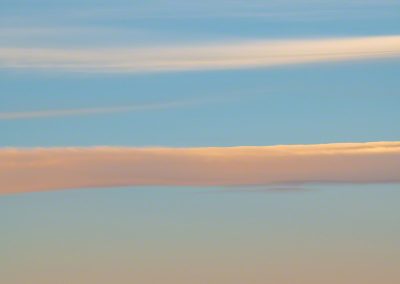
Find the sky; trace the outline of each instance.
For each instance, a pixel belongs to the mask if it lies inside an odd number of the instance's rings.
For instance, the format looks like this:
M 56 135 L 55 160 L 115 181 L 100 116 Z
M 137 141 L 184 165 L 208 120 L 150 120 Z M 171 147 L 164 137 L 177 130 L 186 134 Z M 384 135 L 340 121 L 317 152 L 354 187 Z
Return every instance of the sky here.
M 224 283 L 399 284 L 400 242 L 400 126 L 399 97 L 400 43 L 400 1 L 280 0 L 203 0 L 98 1 L 0 0 L 0 250 L 0 282 L 9 284 L 164 283 Z

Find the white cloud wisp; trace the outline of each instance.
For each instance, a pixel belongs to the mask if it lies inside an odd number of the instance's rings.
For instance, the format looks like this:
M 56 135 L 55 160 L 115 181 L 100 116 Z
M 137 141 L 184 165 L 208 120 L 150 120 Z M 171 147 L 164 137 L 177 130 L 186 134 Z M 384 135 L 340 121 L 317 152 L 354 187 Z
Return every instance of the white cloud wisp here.
M 187 45 L 183 46 L 172 46 L 140 48 L 107 48 L 63 49 L 29 48 L 0 48 L 0 68 L 7 69 L 31 69 L 56 70 L 74 72 L 123 72 L 127 73 L 136 72 L 157 72 L 203 70 L 252 68 L 325 62 L 330 62 L 400 57 L 400 35 L 388 36 L 294 40 L 246 41 L 227 44 L 217 44 L 207 43 L 194 46 Z

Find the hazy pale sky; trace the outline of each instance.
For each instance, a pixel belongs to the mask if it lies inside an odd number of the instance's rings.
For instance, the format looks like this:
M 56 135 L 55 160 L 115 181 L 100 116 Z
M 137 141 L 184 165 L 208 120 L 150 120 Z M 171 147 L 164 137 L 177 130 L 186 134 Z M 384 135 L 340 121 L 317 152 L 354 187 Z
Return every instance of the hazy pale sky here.
M 10 284 L 196 283 L 225 284 L 259 283 L 294 284 L 396 284 L 400 282 L 400 185 L 400 79 L 400 1 L 243 0 L 162 0 L 132 1 L 0 0 L 0 282 Z

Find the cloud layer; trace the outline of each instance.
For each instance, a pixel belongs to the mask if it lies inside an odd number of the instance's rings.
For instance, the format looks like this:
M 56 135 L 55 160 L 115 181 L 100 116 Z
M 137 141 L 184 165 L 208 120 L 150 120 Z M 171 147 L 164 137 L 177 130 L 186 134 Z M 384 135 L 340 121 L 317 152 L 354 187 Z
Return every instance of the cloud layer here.
M 321 62 L 329 62 L 353 60 L 396 57 L 400 57 L 400 36 L 390 36 L 343 38 L 316 39 L 300 40 L 249 41 L 226 44 L 207 44 L 192 46 L 175 46 L 139 48 L 132 49 L 120 48 L 98 49 L 99 48 L 73 49 L 12 48 L 0 48 L 0 68 L 31 69 L 43 69 L 88 72 L 144 72 L 231 69 L 263 67 Z
M 372 142 L 370 143 L 350 143 L 306 145 L 236 147 L 170 148 L 91 147 L 87 148 L 36 148 L 32 149 L 4 148 L 0 150 L 0 193 L 4 194 L 65 189 L 154 185 L 194 186 L 274 185 L 279 184 L 324 182 L 335 183 L 373 183 L 400 182 L 400 142 Z

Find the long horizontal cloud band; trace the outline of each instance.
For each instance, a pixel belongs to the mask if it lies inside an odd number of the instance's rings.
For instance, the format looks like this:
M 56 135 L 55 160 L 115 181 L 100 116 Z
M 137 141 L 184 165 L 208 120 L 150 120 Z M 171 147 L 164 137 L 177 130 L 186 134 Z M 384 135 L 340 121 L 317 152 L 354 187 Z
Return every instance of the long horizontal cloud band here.
M 0 48 L 0 68 L 13 68 L 54 69 L 69 71 L 92 72 L 142 72 L 229 69 L 262 67 L 320 62 L 345 61 L 349 60 L 396 57 L 400 56 L 400 35 L 390 36 L 342 38 L 296 40 L 254 41 L 245 41 L 227 44 L 199 44 L 195 46 L 166 46 L 130 49 L 124 48 L 117 48 L 101 49 L 97 48 L 75 49 L 8 48 Z
M 239 147 L 170 148 L 93 147 L 89 148 L 37 148 L 31 149 L 5 148 L 0 150 L 0 194 L 63 189 L 152 185 L 201 186 L 264 185 L 296 183 L 330 182 L 347 183 L 367 183 L 400 182 L 400 142 L 372 142 L 370 143 L 354 143 L 307 145 Z

